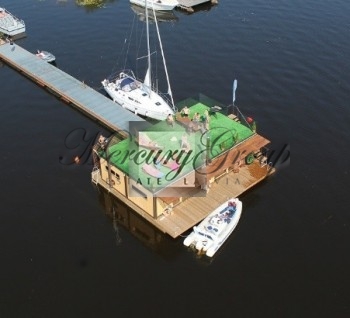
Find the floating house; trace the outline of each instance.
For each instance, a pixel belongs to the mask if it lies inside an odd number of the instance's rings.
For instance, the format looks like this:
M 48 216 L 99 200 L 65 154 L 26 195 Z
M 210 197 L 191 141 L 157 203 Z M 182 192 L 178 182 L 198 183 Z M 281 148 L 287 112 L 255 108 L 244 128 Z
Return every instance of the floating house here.
M 251 118 L 246 118 L 241 113 L 225 115 L 221 113 L 222 107 L 207 98 L 200 100 L 187 100 L 180 103 L 182 110 L 173 117 L 153 125 L 143 122 L 131 122 L 128 133 L 114 134 L 107 138 L 101 136 L 93 148 L 94 168 L 92 175 L 93 182 L 103 187 L 134 210 L 160 230 L 175 238 L 191 228 L 229 198 L 238 196 L 273 173 L 274 169 L 267 163 L 266 148 L 270 141 L 258 134 Z
M 271 142 L 257 133 L 254 119 L 245 116 L 235 107 L 229 113 L 224 106 L 200 94 L 199 100 L 189 99 L 177 104 L 181 111 L 163 121 L 150 126 L 141 118 L 122 108 L 115 110 L 115 103 L 83 83 L 33 55 L 19 46 L 3 41 L 0 46 L 0 58 L 17 70 L 67 103 L 75 107 L 116 133 L 106 138 L 101 137 L 93 148 L 94 168 L 92 172 L 92 181 L 105 189 L 162 232 L 175 238 L 200 222 L 219 206 L 230 198 L 237 197 L 273 173 L 274 169 L 267 161 L 267 145 Z M 123 211 L 114 211 L 117 215 Z

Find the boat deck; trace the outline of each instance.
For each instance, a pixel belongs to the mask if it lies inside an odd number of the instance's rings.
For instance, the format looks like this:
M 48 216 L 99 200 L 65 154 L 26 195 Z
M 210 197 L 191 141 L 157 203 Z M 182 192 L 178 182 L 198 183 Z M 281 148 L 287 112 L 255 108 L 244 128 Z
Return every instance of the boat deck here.
M 215 209 L 232 197 L 238 197 L 243 193 L 276 171 L 268 165 L 262 167 L 259 161 L 255 160 L 253 164 L 241 167 L 238 172 L 230 172 L 214 182 L 208 192 L 197 188 L 192 190 L 192 197 L 185 198 L 181 203 L 175 206 L 171 212 L 156 219 L 153 218 L 137 206 L 128 200 L 128 205 L 157 228 L 175 238 L 179 236 L 201 221 Z M 98 178 L 98 170 L 92 173 L 93 182 L 100 185 L 111 192 L 114 195 L 125 202 L 125 197 L 111 188 L 100 178 Z
M 134 121 L 145 121 L 141 118 L 126 110 L 102 94 L 93 89 L 84 83 L 78 80 L 54 66 L 39 58 L 34 54 L 13 43 L 13 45 L 3 40 L 0 44 L 0 59 L 21 73 L 65 102 L 78 109 L 88 116 L 101 124 L 111 131 L 129 131 L 129 122 Z
M 0 8 L 0 32 L 1 32 L 10 36 L 15 36 L 20 34 L 25 33 L 25 24 L 23 20 L 19 19 L 3 8 Z

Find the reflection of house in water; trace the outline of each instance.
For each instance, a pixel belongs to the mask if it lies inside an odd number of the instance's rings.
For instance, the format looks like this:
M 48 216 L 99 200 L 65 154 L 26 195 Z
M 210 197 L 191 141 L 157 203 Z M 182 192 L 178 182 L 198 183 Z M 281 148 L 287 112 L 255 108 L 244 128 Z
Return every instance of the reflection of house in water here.
M 103 188 L 98 185 L 99 200 L 104 209 L 106 215 L 108 216 L 112 223 L 115 231 L 117 244 L 122 241 L 122 237 L 120 237 L 119 227 L 122 226 L 122 228 L 127 230 L 149 248 L 153 250 L 165 258 L 173 258 L 178 254 L 175 252 L 183 249 L 182 242 L 175 241 L 170 237 L 159 230 L 147 221 L 125 204 Z
M 141 127 L 145 122 L 132 122 L 129 131 L 136 134 L 126 136 L 114 135 L 104 141 L 103 137 L 94 147 L 93 152 L 95 166 L 92 175 L 92 180 L 106 189 L 113 195 L 125 203 L 143 219 L 152 224 L 162 232 L 167 233 L 175 239 L 201 221 L 212 211 L 232 197 L 236 197 L 263 180 L 275 170 L 268 164 L 265 150 L 270 141 L 257 133 L 254 119 L 242 115 L 237 107 L 236 114 L 222 115 L 224 107 L 202 95 L 200 100 L 189 99 L 176 105 L 180 108 L 187 106 L 188 114 L 177 112 L 174 121 L 162 121 L 147 127 Z

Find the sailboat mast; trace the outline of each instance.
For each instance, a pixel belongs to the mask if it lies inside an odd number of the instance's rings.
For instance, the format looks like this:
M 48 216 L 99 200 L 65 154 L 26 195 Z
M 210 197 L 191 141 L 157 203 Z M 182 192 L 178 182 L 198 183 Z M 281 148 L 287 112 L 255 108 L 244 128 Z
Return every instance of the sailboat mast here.
M 145 9 L 146 23 L 146 27 L 147 45 L 148 62 L 148 66 L 147 71 L 145 77 L 144 84 L 149 87 L 149 96 L 151 96 L 152 89 L 151 76 L 151 59 L 150 48 L 149 29 L 149 24 L 148 9 L 148 5 L 147 0 L 145 0 Z
M 159 29 L 155 12 L 154 7 L 152 2 L 152 6 L 155 23 L 156 27 L 157 33 L 158 38 L 162 56 L 165 73 L 167 81 L 168 89 L 168 95 L 170 96 L 171 100 L 171 105 L 173 109 L 175 108 L 174 103 L 170 82 L 167 69 L 165 57 L 164 53 L 161 39 L 159 31 Z

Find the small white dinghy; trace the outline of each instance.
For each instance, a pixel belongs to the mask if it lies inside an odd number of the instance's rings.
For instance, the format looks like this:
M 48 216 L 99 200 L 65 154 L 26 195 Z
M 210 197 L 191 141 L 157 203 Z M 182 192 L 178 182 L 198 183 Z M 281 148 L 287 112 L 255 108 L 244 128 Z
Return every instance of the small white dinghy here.
M 50 63 L 55 61 L 55 56 L 51 53 L 50 52 L 37 50 L 37 52 L 36 56 L 40 58 L 45 61 Z
M 237 198 L 232 198 L 217 208 L 212 212 L 198 225 L 193 227 L 193 231 L 186 238 L 184 241 L 184 246 L 193 246 L 200 252 L 204 252 L 208 257 L 212 257 L 223 244 L 238 224 L 242 211 L 242 202 Z

